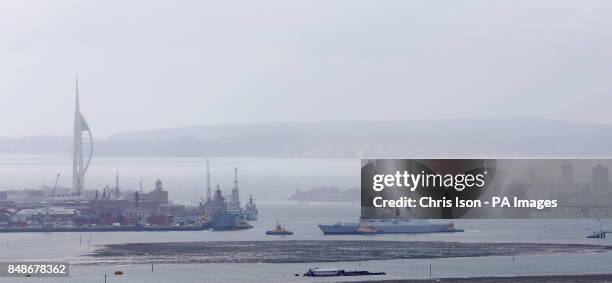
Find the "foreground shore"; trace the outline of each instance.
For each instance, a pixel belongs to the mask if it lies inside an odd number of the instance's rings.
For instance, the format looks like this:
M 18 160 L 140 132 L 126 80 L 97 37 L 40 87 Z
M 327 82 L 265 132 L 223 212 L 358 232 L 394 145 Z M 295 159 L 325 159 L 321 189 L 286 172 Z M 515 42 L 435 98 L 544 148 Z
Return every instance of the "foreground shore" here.
M 409 283 L 416 282 L 414 283 L 427 282 L 481 282 L 485 283 L 508 282 L 558 282 L 575 283 L 598 282 L 612 282 L 612 274 L 589 274 L 587 275 L 552 275 L 530 276 L 499 277 L 479 277 L 457 278 L 416 279 L 404 280 L 386 280 L 366 281 L 372 283 Z

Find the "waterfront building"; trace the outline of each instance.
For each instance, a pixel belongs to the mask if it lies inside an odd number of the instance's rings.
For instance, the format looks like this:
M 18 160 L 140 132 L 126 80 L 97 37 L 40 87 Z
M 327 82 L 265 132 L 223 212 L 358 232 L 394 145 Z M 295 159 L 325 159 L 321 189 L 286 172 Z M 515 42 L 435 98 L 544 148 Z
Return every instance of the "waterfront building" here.
M 591 172 L 592 178 L 591 184 L 594 192 L 608 192 L 609 190 L 609 168 L 600 164 L 598 164 L 593 167 Z
M 79 211 L 75 209 L 71 209 L 62 207 L 42 207 L 44 208 L 22 209 L 16 213 L 16 222 L 23 223 L 40 227 L 56 227 L 60 226 L 73 225 L 73 219 L 79 215 Z
M 168 192 L 163 189 L 161 180 L 157 179 L 155 183 L 155 189 L 151 192 L 149 194 L 149 198 L 151 202 L 155 202 L 161 204 L 167 204 L 168 202 Z
M 15 209 L 9 208 L 5 208 L 7 209 L 0 209 L 0 226 L 1 228 L 5 228 L 10 227 L 12 223 L 16 223 L 17 221 L 17 217 L 16 215 L 18 211 Z
M 562 181 L 564 183 L 574 183 L 574 170 L 573 165 L 571 162 L 571 160 L 567 160 L 564 164 L 561 165 Z

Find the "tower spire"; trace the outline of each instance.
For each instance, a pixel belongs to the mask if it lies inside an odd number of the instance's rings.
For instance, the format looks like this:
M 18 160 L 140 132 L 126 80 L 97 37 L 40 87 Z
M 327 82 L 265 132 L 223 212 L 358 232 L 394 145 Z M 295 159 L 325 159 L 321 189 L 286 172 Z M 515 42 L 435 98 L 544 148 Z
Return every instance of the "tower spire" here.
M 73 140 L 73 189 L 77 196 L 80 196 L 84 188 L 84 176 L 91 161 L 93 150 L 93 141 L 90 128 L 80 111 L 78 79 L 78 75 L 75 75 L 75 110 L 74 117 Z M 84 144 L 83 140 L 84 136 L 86 139 Z
M 76 95 L 75 108 L 75 113 L 80 112 L 79 105 L 79 96 L 78 79 L 78 74 L 75 74 L 75 91 Z

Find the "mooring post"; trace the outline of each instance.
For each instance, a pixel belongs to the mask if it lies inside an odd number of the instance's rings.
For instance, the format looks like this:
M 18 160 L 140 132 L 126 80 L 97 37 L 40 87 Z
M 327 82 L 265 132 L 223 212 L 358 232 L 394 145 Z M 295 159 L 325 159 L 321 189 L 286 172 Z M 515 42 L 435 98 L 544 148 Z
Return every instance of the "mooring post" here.
M 429 267 L 429 275 L 431 278 L 432 274 L 432 264 L 430 264 Z

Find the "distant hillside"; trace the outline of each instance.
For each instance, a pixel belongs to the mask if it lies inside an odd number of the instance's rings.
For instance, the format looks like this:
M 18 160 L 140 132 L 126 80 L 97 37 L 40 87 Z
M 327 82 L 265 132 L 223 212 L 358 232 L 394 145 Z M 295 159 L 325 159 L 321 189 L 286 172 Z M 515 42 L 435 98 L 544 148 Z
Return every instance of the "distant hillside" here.
M 371 157 L 450 156 L 454 157 L 485 156 L 612 156 L 612 126 L 608 125 L 535 119 L 479 119 L 475 120 L 433 120 L 411 121 L 270 123 L 161 129 L 134 131 L 115 134 L 105 140 L 96 140 L 95 150 L 97 155 L 140 156 L 248 156 L 271 157 Z M 70 138 L 31 137 L 12 139 L 0 139 L 0 153 L 70 152 Z

